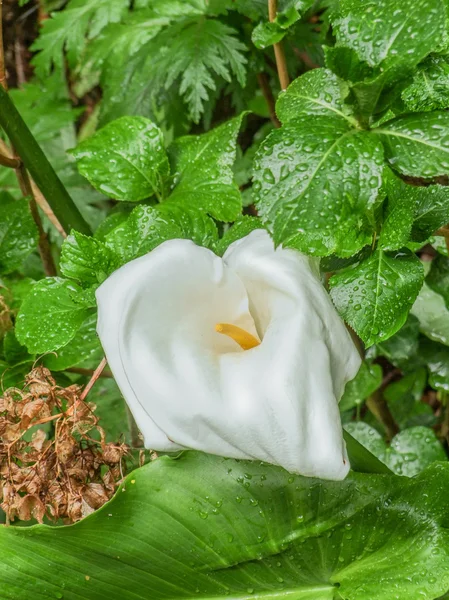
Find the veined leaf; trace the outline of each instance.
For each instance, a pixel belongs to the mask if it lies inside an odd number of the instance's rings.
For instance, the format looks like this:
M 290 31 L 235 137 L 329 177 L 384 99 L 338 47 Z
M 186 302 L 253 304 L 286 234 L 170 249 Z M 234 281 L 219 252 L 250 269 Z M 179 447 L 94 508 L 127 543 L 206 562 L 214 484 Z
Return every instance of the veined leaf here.
M 43 361 L 44 365 L 52 371 L 61 371 L 79 364 L 89 359 L 93 359 L 98 364 L 104 355 L 103 351 L 96 333 L 97 314 L 88 317 L 86 321 L 82 324 L 70 342 L 56 351 L 46 355 Z
M 272 232 L 275 242 L 296 248 L 311 255 L 324 256 L 334 253 L 340 256 L 351 256 L 371 241 L 372 229 L 367 226 L 367 220 L 379 191 L 383 166 L 382 147 L 371 133 L 354 129 L 341 117 L 319 116 L 298 117 L 268 136 L 257 153 L 255 161 L 253 191 L 262 220 Z
M 405 246 L 409 240 L 413 221 L 415 214 L 416 193 L 413 187 L 406 184 L 386 169 L 386 174 L 385 189 L 387 196 L 386 208 L 378 245 L 385 250 L 396 250 Z
M 449 171 L 449 113 L 436 111 L 431 113 L 418 113 L 399 117 L 382 125 L 381 127 L 374 130 L 382 139 L 385 149 L 386 156 L 393 168 L 406 175 L 428 178 L 444 175 Z
M 380 365 L 372 364 L 364 360 L 355 378 L 346 385 L 343 396 L 339 404 L 340 411 L 346 411 L 362 404 L 382 383 L 382 369 Z
M 383 356 L 387 357 L 390 362 L 396 366 L 401 367 L 405 367 L 418 352 L 419 322 L 417 317 L 410 313 L 404 325 L 391 337 L 378 345 L 377 348 Z
M 106 596 L 112 600 L 206 599 L 230 597 L 235 599 L 292 597 L 298 600 L 332 600 L 338 596 L 350 600 L 390 600 L 393 581 L 396 600 L 409 600 L 419 593 L 424 600 L 432 600 L 449 587 L 449 575 L 447 569 L 449 538 L 446 526 L 448 514 L 449 465 L 438 463 L 413 479 L 384 475 L 353 474 L 342 482 L 326 482 L 291 475 L 279 468 L 246 461 L 236 461 L 189 452 L 175 460 L 164 456 L 129 475 L 113 500 L 91 516 L 70 527 L 37 526 L 32 528 L 1 527 L 0 537 L 2 593 L 17 600 L 25 600 L 32 594 L 39 600 L 49 600 L 62 593 L 66 600 L 103 600 Z
M 162 133 L 158 127 L 148 119 L 135 116 L 133 117 L 123 117 L 110 123 L 80 144 L 71 152 L 76 158 L 80 173 L 87 178 L 94 187 L 103 193 L 117 200 L 139 201 L 155 194 L 160 200 L 164 193 L 164 185 L 169 175 L 169 165 Z
M 43 279 L 35 284 L 23 302 L 16 321 L 16 334 L 19 341 L 26 346 L 30 353 L 44 353 L 56 350 L 67 344 L 74 336 L 83 322 L 89 316 L 89 310 L 86 304 L 82 289 L 73 282 L 56 277 Z
M 415 202 L 415 211 L 414 222 L 412 228 L 412 239 L 416 241 L 422 242 L 426 240 L 437 230 L 441 227 L 449 223 L 449 187 L 436 185 L 426 187 L 414 188 Z
M 27 199 L 14 200 L 9 194 L 0 193 L 0 274 L 5 274 L 13 271 L 20 266 L 23 260 L 36 248 L 37 244 L 38 234 L 36 226 L 32 217 Z
M 411 84 L 402 91 L 401 96 L 407 109 L 414 112 L 440 110 L 445 109 L 449 104 L 449 66 L 448 57 L 431 56 L 420 66 L 414 76 Z
M 368 259 L 333 276 L 330 280 L 331 296 L 340 314 L 351 326 L 368 346 L 387 339 L 402 327 L 406 320 L 408 313 L 420 290 L 424 279 L 424 271 L 418 258 L 410 253 L 401 252 L 394 255 L 387 254 L 381 250 L 376 250 Z
M 71 278 L 90 285 L 101 283 L 119 266 L 119 260 L 117 255 L 113 251 L 100 241 L 92 237 L 91 238 L 73 230 L 64 242 L 61 250 L 60 267 L 61 271 L 66 277 Z
M 231 222 L 235 220 L 240 213 L 242 208 L 240 192 L 234 182 L 234 177 L 232 169 L 236 155 L 237 138 L 244 114 L 241 115 L 206 133 L 196 136 L 191 135 L 178 138 L 168 149 L 173 175 L 173 186 L 168 201 L 178 203 L 205 211 L 218 220 Z

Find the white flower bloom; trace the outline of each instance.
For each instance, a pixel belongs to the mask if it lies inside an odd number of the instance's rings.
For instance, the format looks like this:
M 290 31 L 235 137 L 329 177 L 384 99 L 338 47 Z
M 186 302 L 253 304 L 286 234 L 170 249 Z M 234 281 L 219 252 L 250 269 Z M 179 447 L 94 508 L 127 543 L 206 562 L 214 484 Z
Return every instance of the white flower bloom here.
M 346 383 L 355 376 L 361 361 L 349 335 L 320 282 L 315 261 L 293 250 L 279 248 L 275 250 L 269 235 L 264 230 L 258 230 L 231 245 L 222 258 L 190 241 L 179 239 L 167 241 L 148 254 L 125 265 L 105 281 L 97 291 L 99 313 L 98 332 L 111 369 L 144 437 L 146 447 L 161 451 L 191 448 L 228 457 L 266 461 L 304 475 L 337 480 L 344 478 L 349 468 L 337 404 Z

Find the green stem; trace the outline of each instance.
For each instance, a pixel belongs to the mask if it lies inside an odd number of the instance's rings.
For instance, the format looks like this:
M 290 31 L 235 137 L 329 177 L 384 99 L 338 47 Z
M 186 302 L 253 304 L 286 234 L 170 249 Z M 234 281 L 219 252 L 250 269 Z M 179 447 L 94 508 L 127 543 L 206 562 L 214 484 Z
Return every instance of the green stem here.
M 73 228 L 87 235 L 91 235 L 91 231 L 75 204 L 44 154 L 14 105 L 6 91 L 0 85 L 0 124 L 9 138 L 15 150 L 49 204 L 55 215 L 67 233 Z

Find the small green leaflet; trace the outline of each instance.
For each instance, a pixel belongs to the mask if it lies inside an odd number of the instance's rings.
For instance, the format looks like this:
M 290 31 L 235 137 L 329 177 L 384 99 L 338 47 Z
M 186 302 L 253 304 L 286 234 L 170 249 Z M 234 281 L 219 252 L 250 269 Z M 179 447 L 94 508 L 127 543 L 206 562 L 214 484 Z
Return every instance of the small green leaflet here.
M 435 461 L 447 461 L 446 455 L 433 430 L 422 426 L 411 427 L 401 432 L 395 436 L 388 447 L 379 433 L 365 422 L 353 422 L 345 425 L 345 429 L 392 470 L 395 474 L 409 477 L 413 477 L 425 469 Z
M 286 2 L 287 6 L 283 8 L 279 6 L 275 19 L 271 22 L 265 21 L 260 22 L 255 28 L 252 33 L 252 41 L 257 48 L 262 49 L 270 45 L 277 43 L 283 39 L 288 32 L 289 28 L 295 24 L 300 18 L 302 13 L 306 11 L 313 5 L 315 0 L 298 0 L 300 1 Z
M 414 218 L 416 193 L 412 187 L 404 183 L 392 173 L 389 169 L 385 169 L 384 175 L 385 179 L 385 189 L 387 196 L 386 207 L 384 213 L 384 218 L 379 240 L 379 246 L 385 250 L 396 250 L 405 246 L 410 238 L 410 234 Z
M 164 185 L 169 176 L 169 165 L 162 133 L 156 125 L 143 117 L 122 117 L 108 124 L 71 151 L 77 161 L 79 171 L 99 191 L 117 200 L 138 201 L 156 195 L 160 200 L 164 194 Z
M 0 576 L 3 594 L 17 600 L 27 600 L 37 590 L 41 600 L 50 600 L 62 594 L 65 600 L 99 600 L 107 597 L 113 600 L 207 599 L 229 597 L 235 599 L 289 597 L 299 600 L 334 600 L 339 596 L 347 600 L 390 600 L 393 580 L 395 600 L 410 600 L 420 594 L 423 600 L 432 600 L 449 588 L 448 559 L 449 535 L 447 531 L 449 472 L 448 462 L 433 465 L 414 478 L 356 473 L 352 473 L 342 482 L 322 481 L 290 474 L 279 468 L 250 461 L 236 461 L 194 452 L 185 452 L 177 459 L 162 457 L 128 475 L 112 501 L 79 523 L 68 527 L 0 527 Z
M 263 229 L 263 226 L 259 218 L 247 216 L 242 216 L 228 229 L 216 245 L 215 252 L 221 256 L 232 243 L 246 236 L 253 231 L 257 229 Z
M 441 295 L 443 298 L 447 308 L 449 309 L 449 258 L 439 255 L 431 262 L 431 267 L 426 277 L 426 284 L 434 291 Z
M 109 23 L 119 22 L 126 13 L 129 5 L 128 0 L 71 0 L 68 5 L 63 11 L 55 12 L 43 25 L 43 31 L 32 46 L 32 51 L 40 51 L 33 60 L 37 73 L 43 79 L 49 75 L 52 64 L 61 69 L 64 69 L 63 51 L 66 50 L 70 66 L 74 67 L 83 52 L 87 39 L 95 37 Z
M 43 279 L 35 284 L 23 302 L 16 321 L 16 335 L 19 342 L 27 347 L 28 351 L 32 354 L 39 354 L 54 351 L 66 345 L 74 336 L 83 322 L 88 317 L 90 312 L 82 289 L 73 282 L 56 277 Z
M 275 241 L 315 256 L 326 256 L 334 253 L 340 256 L 351 256 L 371 241 L 372 229 L 367 226 L 367 218 L 377 197 L 380 186 L 383 166 L 383 155 L 382 146 L 371 133 L 357 130 L 351 127 L 347 120 L 339 116 L 302 115 L 270 134 L 262 144 L 255 158 L 253 194 L 262 219 L 272 233 Z
M 340 314 L 351 326 L 362 339 L 367 346 L 386 340 L 396 332 L 405 323 L 408 313 L 420 290 L 424 279 L 423 267 L 416 256 L 408 252 L 399 252 L 395 254 L 387 254 L 379 249 L 362 262 L 335 275 L 330 280 L 331 296 Z
M 196 136 L 192 135 L 178 138 L 168 149 L 173 176 L 173 186 L 168 201 L 181 203 L 186 206 L 203 210 L 218 220 L 230 222 L 235 220 L 240 214 L 242 205 L 240 192 L 235 183 L 232 169 L 236 155 L 237 138 L 241 125 L 243 114 L 206 133 Z
M 343 397 L 340 401 L 339 406 L 340 411 L 344 411 L 349 410 L 363 403 L 382 383 L 382 368 L 376 364 L 371 364 L 367 361 L 363 361 L 359 370 L 355 378 L 346 385 Z
M 337 47 L 342 47 L 352 50 L 361 62 L 365 63 L 378 72 L 397 71 L 413 67 L 438 46 L 442 38 L 445 24 L 444 19 L 445 8 L 442 0 L 417 0 L 411 4 L 406 4 L 401 0 L 340 0 L 331 17 Z
M 9 194 L 2 192 L 0 194 L 0 274 L 10 273 L 22 265 L 22 261 L 37 247 L 38 232 L 30 211 L 27 199 L 14 200 Z
M 346 120 L 354 126 L 357 122 L 351 114 L 351 109 L 343 103 L 349 92 L 349 85 L 335 75 L 330 70 L 322 68 L 316 68 L 302 75 L 293 81 L 285 92 L 281 93 L 276 103 L 276 113 L 280 121 L 284 124 L 297 118 L 303 116 L 318 115 L 339 117 Z
M 54 352 L 47 354 L 44 358 L 44 365 L 52 371 L 61 371 L 79 364 L 87 360 L 93 360 L 98 364 L 104 355 L 96 331 L 97 314 L 93 314 L 86 319 L 69 343 Z
M 417 177 L 430 178 L 447 174 L 449 167 L 449 113 L 436 111 L 431 113 L 420 113 L 403 116 L 388 122 L 373 131 L 381 136 L 385 149 L 386 157 L 393 168 L 406 175 Z
M 218 239 L 217 229 L 214 221 L 201 211 L 175 203 L 164 203 L 156 206 L 139 206 L 134 209 L 128 219 L 105 235 L 104 242 L 113 252 L 120 256 L 122 264 L 149 252 L 166 240 L 178 238 L 190 239 L 200 246 L 213 247 Z
M 82 283 L 90 285 L 101 283 L 115 270 L 120 266 L 120 261 L 118 256 L 109 248 L 99 240 L 91 237 L 86 236 L 73 230 L 64 242 L 61 250 L 60 267 L 62 274 L 67 277 L 78 280 Z
M 401 96 L 407 109 L 414 112 L 440 110 L 444 110 L 449 104 L 449 66 L 448 57 L 430 56 L 419 68 L 415 74 L 412 83 L 402 91 Z

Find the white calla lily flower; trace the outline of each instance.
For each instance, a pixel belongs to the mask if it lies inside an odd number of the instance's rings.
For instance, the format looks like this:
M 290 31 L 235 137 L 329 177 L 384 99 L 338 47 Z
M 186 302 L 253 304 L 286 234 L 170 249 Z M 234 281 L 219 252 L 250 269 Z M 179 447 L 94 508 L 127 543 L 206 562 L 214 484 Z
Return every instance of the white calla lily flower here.
M 343 480 L 349 469 L 338 407 L 346 383 L 356 375 L 361 362 L 352 340 L 319 279 L 316 261 L 290 249 L 275 248 L 267 232 L 258 229 L 230 246 L 222 258 L 188 240 L 178 239 L 165 242 L 146 255 L 130 262 L 111 275 L 97 291 L 99 313 L 98 333 L 114 376 L 144 437 L 146 447 L 162 452 L 188 448 L 232 458 L 255 459 L 282 466 L 290 472 L 333 480 Z

